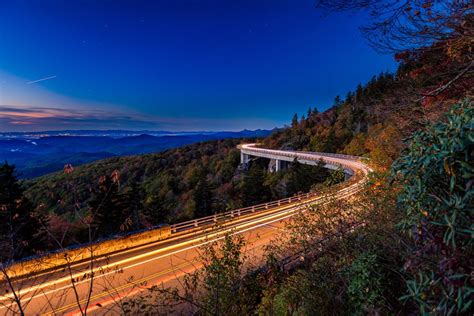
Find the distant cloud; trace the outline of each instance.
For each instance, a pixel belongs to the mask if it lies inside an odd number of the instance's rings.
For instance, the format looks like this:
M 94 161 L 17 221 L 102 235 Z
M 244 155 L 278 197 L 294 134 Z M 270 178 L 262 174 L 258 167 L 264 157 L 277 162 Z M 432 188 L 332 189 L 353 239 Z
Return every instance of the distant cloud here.
M 50 107 L 17 107 L 9 105 L 0 105 L 0 121 L 3 130 L 24 130 L 25 125 L 30 126 L 29 130 L 55 129 L 70 128 L 74 129 L 95 128 L 105 128 L 124 127 L 128 125 L 132 127 L 149 128 L 153 126 L 157 123 L 149 120 L 124 113 L 119 113 L 108 111 L 88 109 L 62 109 Z M 19 125 L 23 126 L 23 128 L 17 126 Z
M 10 124 L 17 125 L 29 125 L 33 124 L 32 122 L 24 121 L 10 121 Z
M 48 80 L 53 79 L 57 77 L 56 75 L 52 76 L 46 77 L 39 79 L 27 82 L 26 84 L 31 84 L 39 82 Z
M 4 116 L 7 117 L 14 117 L 37 118 L 42 118 L 53 117 L 61 113 L 56 108 L 26 108 L 28 109 L 23 108 L 8 106 L 0 106 L 0 117 Z
M 252 129 L 263 128 L 269 128 L 271 123 L 265 120 L 253 119 L 238 120 L 234 119 L 178 118 L 170 118 L 146 115 L 140 113 L 126 112 L 115 110 L 100 110 L 87 108 L 77 109 L 63 109 L 51 107 L 22 107 L 10 105 L 0 105 L 0 132 L 23 131 L 37 131 L 71 129 L 125 129 L 136 130 L 143 129 L 160 130 L 181 131 L 210 130 L 240 130 L 244 128 Z

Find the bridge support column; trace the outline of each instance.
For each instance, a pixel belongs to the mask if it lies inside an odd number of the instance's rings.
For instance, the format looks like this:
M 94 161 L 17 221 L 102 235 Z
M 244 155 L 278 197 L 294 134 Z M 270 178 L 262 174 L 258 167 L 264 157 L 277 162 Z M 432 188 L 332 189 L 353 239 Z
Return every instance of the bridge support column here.
M 281 160 L 275 159 L 271 159 L 269 166 L 269 171 L 272 172 L 278 172 L 286 167 L 286 162 Z
M 282 168 L 283 167 L 282 165 L 282 161 L 280 160 L 276 160 L 275 163 L 275 172 L 279 172 Z
M 250 160 L 249 155 L 245 154 L 241 152 L 241 164 L 247 164 L 249 161 Z

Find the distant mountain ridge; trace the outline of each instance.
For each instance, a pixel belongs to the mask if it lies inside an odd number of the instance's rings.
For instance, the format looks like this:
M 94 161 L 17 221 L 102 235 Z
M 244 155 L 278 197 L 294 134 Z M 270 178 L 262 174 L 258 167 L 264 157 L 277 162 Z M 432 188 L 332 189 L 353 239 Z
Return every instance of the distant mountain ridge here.
M 0 139 L 10 139 L 14 138 L 27 139 L 34 139 L 51 136 L 93 136 L 98 137 L 103 136 L 117 138 L 136 136 L 143 135 L 158 136 L 167 136 L 202 135 L 233 135 L 237 134 L 248 135 L 260 134 L 265 135 L 271 130 L 260 130 L 262 129 L 250 130 L 245 129 L 241 131 L 166 131 L 138 130 L 137 131 L 131 130 L 66 130 L 48 131 L 26 132 L 0 132 Z
M 244 130 L 239 132 L 181 132 L 177 133 L 167 132 L 152 132 L 156 134 L 138 133 L 130 131 L 58 131 L 51 134 L 47 134 L 51 132 L 23 133 L 0 133 L 0 161 L 6 161 L 16 165 L 20 178 L 32 178 L 61 170 L 66 163 L 78 165 L 110 157 L 143 154 L 158 152 L 198 142 L 231 138 L 243 138 L 266 137 L 273 131 L 267 130 L 258 130 L 252 131 Z

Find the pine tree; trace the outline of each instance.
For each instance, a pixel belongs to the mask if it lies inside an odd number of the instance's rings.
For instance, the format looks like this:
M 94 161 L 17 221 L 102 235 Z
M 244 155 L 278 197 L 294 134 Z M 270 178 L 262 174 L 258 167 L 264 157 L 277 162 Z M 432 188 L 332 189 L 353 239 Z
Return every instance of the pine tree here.
M 292 195 L 300 193 L 309 192 L 311 188 L 314 184 L 323 182 L 328 177 L 329 171 L 324 167 L 325 163 L 320 161 L 316 166 L 305 165 L 300 163 L 295 159 L 288 171 L 287 194 Z
M 89 204 L 90 211 L 93 217 L 93 225 L 95 229 L 94 237 L 105 237 L 124 231 L 129 230 L 131 226 L 130 206 L 125 195 L 120 192 L 120 187 L 118 181 L 114 181 L 110 176 L 102 176 L 99 181 L 99 186 Z
M 334 100 L 334 106 L 338 107 L 342 105 L 343 103 L 343 102 L 340 96 L 338 95 L 337 95 Z
M 195 218 L 203 217 L 212 214 L 212 192 L 208 180 L 204 174 L 199 180 L 194 191 L 195 211 Z
M 338 167 L 337 169 L 330 172 L 330 175 L 329 175 L 324 183 L 327 187 L 328 186 L 334 185 L 343 181 L 344 181 L 345 177 L 345 175 L 344 171 L 342 167 Z
M 142 197 L 138 188 L 138 187 L 134 181 L 131 186 L 126 193 L 126 199 L 128 206 L 128 212 L 125 212 L 125 221 L 128 216 L 131 221 L 130 229 L 137 230 L 143 227 L 142 223 L 142 219 L 145 215 L 143 202 L 142 201 Z
M 292 119 L 291 126 L 292 127 L 294 128 L 298 126 L 298 121 L 299 123 L 298 117 L 299 116 L 295 113 Z
M 303 173 L 303 165 L 300 163 L 295 159 L 290 168 L 288 172 L 287 193 L 290 196 L 304 191 L 303 189 L 304 185 L 301 181 L 305 181 L 305 176 Z
M 47 224 L 44 217 L 34 213 L 34 208 L 30 201 L 24 195 L 24 191 L 17 178 L 14 165 L 9 165 L 6 161 L 0 168 L 0 258 L 2 261 L 21 258 L 27 256 L 33 255 L 39 251 L 44 250 L 48 247 L 46 231 L 44 229 Z
M 262 203 L 269 199 L 270 195 L 269 189 L 265 185 L 265 175 L 264 171 L 262 167 L 255 163 L 251 165 L 251 166 L 248 172 L 244 177 L 242 183 L 242 187 L 243 201 L 245 206 L 248 206 Z
M 143 211 L 143 215 L 145 222 L 152 225 L 156 225 L 165 223 L 169 222 L 169 213 L 170 208 L 167 207 L 165 199 L 159 194 L 153 194 L 147 197 L 144 207 Z

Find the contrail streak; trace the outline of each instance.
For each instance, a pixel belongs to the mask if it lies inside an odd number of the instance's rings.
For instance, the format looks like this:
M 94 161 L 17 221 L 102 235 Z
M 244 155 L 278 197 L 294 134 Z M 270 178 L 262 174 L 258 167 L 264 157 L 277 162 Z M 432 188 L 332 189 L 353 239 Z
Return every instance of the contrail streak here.
M 47 80 L 52 79 L 58 77 L 55 75 L 53 76 L 51 76 L 47 77 L 32 81 L 27 82 L 26 84 L 31 84 Z

